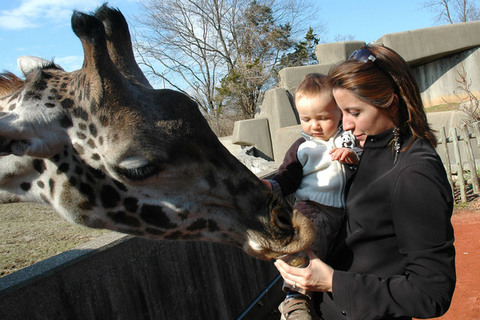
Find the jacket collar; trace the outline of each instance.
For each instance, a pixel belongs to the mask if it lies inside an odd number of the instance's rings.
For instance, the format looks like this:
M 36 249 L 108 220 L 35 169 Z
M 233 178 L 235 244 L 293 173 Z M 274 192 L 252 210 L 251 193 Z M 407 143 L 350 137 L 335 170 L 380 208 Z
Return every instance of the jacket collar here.
M 363 148 L 382 148 L 388 146 L 392 141 L 394 137 L 393 128 L 391 128 L 379 134 L 375 135 L 367 136 L 366 142 Z M 408 145 L 412 135 L 410 129 L 406 132 L 402 132 L 400 135 L 402 143 L 402 149 L 406 145 Z
M 365 142 L 364 148 L 382 148 L 387 146 L 392 140 L 394 136 L 393 132 L 393 128 L 379 134 L 367 136 L 367 138 Z

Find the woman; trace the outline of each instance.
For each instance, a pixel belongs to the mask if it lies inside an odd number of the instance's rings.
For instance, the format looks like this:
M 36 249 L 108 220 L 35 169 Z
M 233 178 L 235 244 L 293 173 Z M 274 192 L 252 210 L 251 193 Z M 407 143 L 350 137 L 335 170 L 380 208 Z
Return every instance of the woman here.
M 308 267 L 302 269 L 289 266 L 282 261 L 276 261 L 275 265 L 287 283 L 306 290 L 320 292 L 315 297 L 317 313 L 326 320 L 337 319 L 404 319 L 437 317 L 446 312 L 449 307 L 455 284 L 455 257 L 453 229 L 450 220 L 453 208 L 452 193 L 447 180 L 443 165 L 435 150 L 436 140 L 428 125 L 417 84 L 406 62 L 395 52 L 387 47 L 372 45 L 356 50 L 349 59 L 334 67 L 329 74 L 333 88 L 334 97 L 343 114 L 343 126 L 345 130 L 351 130 L 364 148 L 363 154 L 347 195 L 346 210 L 346 221 L 332 252 L 325 263 L 309 252 L 311 261 Z

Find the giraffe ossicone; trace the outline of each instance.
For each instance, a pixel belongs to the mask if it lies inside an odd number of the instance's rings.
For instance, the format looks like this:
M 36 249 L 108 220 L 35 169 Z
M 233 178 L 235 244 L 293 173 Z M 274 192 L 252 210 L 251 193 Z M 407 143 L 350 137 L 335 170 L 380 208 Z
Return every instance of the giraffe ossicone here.
M 72 29 L 82 42 L 85 62 L 80 70 L 67 72 L 54 63 L 30 57 L 20 58 L 19 64 L 25 79 L 21 79 L 10 73 L 0 74 L 0 202 L 27 201 L 48 203 L 63 217 L 72 222 L 95 228 L 104 228 L 153 239 L 208 241 L 221 242 L 241 247 L 249 254 L 260 259 L 272 259 L 285 254 L 294 254 L 307 248 L 313 240 L 314 232 L 311 223 L 284 200 L 270 191 L 220 143 L 201 114 L 195 102 L 184 94 L 175 91 L 153 89 L 135 61 L 127 23 L 121 12 L 104 5 L 91 15 L 75 11 L 72 16 Z

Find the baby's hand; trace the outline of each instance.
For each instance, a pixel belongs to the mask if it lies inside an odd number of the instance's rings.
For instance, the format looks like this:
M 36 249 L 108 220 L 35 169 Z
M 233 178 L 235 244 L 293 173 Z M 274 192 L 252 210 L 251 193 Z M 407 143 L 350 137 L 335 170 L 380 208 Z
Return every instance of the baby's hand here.
M 335 148 L 330 151 L 330 153 L 333 161 L 338 161 L 345 164 L 356 165 L 358 164 L 358 159 L 356 155 L 352 149 L 346 148 Z

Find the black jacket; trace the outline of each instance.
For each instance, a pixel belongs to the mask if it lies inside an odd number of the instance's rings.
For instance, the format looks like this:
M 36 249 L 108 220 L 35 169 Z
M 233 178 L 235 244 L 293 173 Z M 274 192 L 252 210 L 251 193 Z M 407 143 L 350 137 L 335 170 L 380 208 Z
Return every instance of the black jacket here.
M 335 269 L 333 280 L 333 293 L 316 294 L 317 311 L 325 320 L 340 319 L 395 319 L 428 318 L 442 315 L 449 307 L 455 284 L 455 257 L 453 229 L 450 220 L 453 209 L 452 194 L 442 162 L 433 147 L 422 139 L 415 140 L 408 150 L 401 152 L 395 164 L 393 149 L 391 145 L 393 134 L 389 131 L 375 136 L 368 137 L 360 163 L 347 197 L 346 221 L 327 263 Z M 410 145 L 411 135 L 405 137 L 402 146 Z

